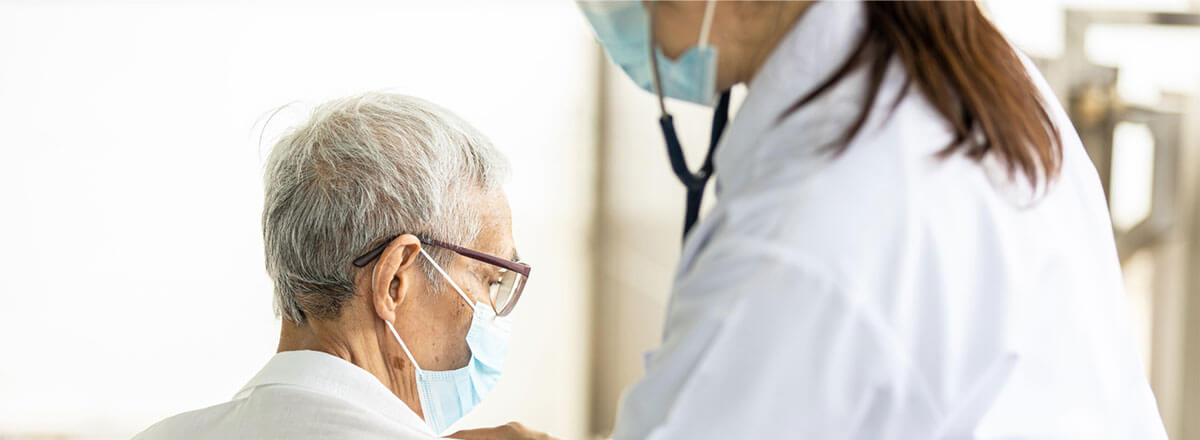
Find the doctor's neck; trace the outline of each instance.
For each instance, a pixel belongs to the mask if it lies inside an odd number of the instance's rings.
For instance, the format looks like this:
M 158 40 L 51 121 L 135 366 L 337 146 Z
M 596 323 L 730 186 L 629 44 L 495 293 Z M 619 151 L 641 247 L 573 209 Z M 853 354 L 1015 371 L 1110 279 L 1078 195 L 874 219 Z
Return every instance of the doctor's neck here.
M 718 71 L 717 86 L 720 91 L 727 90 L 736 84 L 749 82 L 779 43 L 814 2 L 810 1 L 717 1 L 714 6 L 708 37 L 708 43 L 718 48 Z M 707 2 L 685 1 L 656 1 L 654 5 L 654 31 L 659 45 L 667 57 L 674 59 L 698 43 L 698 35 L 702 38 Z
M 413 365 L 400 353 L 392 353 L 381 349 L 384 340 L 391 337 L 382 321 L 375 319 L 373 314 L 366 316 L 358 316 L 350 310 L 345 310 L 343 314 L 334 320 L 308 320 L 303 324 L 297 324 L 287 319 L 282 320 L 280 339 L 277 352 L 307 350 L 323 352 L 350 362 L 375 376 L 417 415 L 423 417 L 415 381 L 415 371 Z M 364 332 L 358 329 L 372 329 Z
M 748 44 L 741 48 L 742 66 L 737 70 L 738 76 L 734 78 L 732 83 L 721 90 L 727 90 L 735 84 L 747 83 L 751 81 L 774 50 L 814 2 L 808 1 L 783 1 L 779 2 L 738 2 L 757 6 L 760 10 L 756 11 L 759 15 L 747 19 L 748 33 L 756 34 L 751 39 L 745 40 Z

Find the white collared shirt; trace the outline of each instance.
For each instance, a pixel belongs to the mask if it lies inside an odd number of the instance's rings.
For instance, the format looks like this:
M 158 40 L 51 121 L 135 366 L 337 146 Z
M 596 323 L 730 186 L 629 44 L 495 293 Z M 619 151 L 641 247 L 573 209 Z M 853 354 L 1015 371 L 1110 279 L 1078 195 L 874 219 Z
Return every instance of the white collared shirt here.
M 781 114 L 842 64 L 863 33 L 867 17 L 859 2 L 818 2 L 805 14 L 756 75 L 715 156 L 718 203 L 687 237 L 675 277 L 660 348 L 649 359 L 645 375 L 624 393 L 614 432 L 615 439 L 1096 439 L 1165 440 L 1165 432 L 1131 335 L 1120 268 L 1104 196 L 1097 174 L 1066 115 L 1036 70 L 1029 68 L 1063 136 L 1062 175 L 1035 205 L 1005 182 L 1004 168 L 957 154 L 942 158 L 937 153 L 955 138 L 948 125 L 915 87 L 888 113 L 906 78 L 902 67 L 893 61 L 867 124 L 841 155 L 833 158 L 819 150 L 841 134 L 862 108 L 864 73 L 853 74 L 817 100 L 778 123 Z
M 231 401 L 214 406 L 184 413 L 165 419 L 137 435 L 134 439 L 257 439 L 276 438 L 299 439 L 399 439 L 424 440 L 438 438 L 422 420 L 373 375 L 357 366 L 330 354 L 314 351 L 289 351 L 276 354 L 251 381 L 236 394 Z

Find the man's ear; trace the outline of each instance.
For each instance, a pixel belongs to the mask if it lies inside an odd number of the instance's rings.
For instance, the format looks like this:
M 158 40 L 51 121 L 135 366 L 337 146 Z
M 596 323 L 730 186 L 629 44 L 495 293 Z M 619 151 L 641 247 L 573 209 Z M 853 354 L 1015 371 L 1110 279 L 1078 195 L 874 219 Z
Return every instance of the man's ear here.
M 376 314 L 382 319 L 388 322 L 394 322 L 396 317 L 396 311 L 405 298 L 408 291 L 412 285 L 411 275 L 408 270 L 418 261 L 421 245 L 420 240 L 412 234 L 403 234 L 391 241 L 379 257 L 372 271 L 370 297 L 375 307 Z

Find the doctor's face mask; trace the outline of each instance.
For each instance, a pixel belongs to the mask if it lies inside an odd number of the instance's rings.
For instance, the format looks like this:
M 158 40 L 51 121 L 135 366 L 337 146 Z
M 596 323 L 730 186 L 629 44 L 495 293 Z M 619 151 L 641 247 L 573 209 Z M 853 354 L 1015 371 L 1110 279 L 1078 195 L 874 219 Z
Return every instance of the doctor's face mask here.
M 611 59 L 642 89 L 660 95 L 704 105 L 714 105 L 716 93 L 717 61 L 717 48 L 707 43 L 714 12 L 715 0 L 708 0 L 697 44 L 673 61 L 666 57 L 655 42 L 652 28 L 652 14 L 646 9 L 655 7 L 653 2 L 644 7 L 641 1 L 577 1 L 579 6 L 594 30 L 597 38 Z

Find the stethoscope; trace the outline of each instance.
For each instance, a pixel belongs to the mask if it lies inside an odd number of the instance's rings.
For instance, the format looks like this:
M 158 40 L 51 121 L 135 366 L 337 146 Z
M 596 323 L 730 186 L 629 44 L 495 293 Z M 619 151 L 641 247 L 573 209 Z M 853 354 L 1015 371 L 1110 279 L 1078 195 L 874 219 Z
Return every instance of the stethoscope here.
M 654 24 L 655 13 L 652 9 L 649 14 L 650 37 L 649 52 L 653 83 L 658 99 L 661 114 L 659 122 L 665 141 L 673 172 L 685 187 L 687 191 L 683 233 L 684 240 L 697 221 L 704 190 L 713 170 L 713 155 L 728 121 L 728 110 L 731 92 L 725 91 L 720 97 L 714 111 L 708 152 L 700 169 L 693 174 L 688 166 L 674 126 L 672 115 L 667 112 L 663 93 L 660 83 L 660 76 L 656 53 L 657 48 Z M 715 2 L 709 2 L 705 12 L 707 16 L 701 30 L 700 45 L 706 45 Z M 653 7 L 657 7 L 653 2 L 649 2 Z

